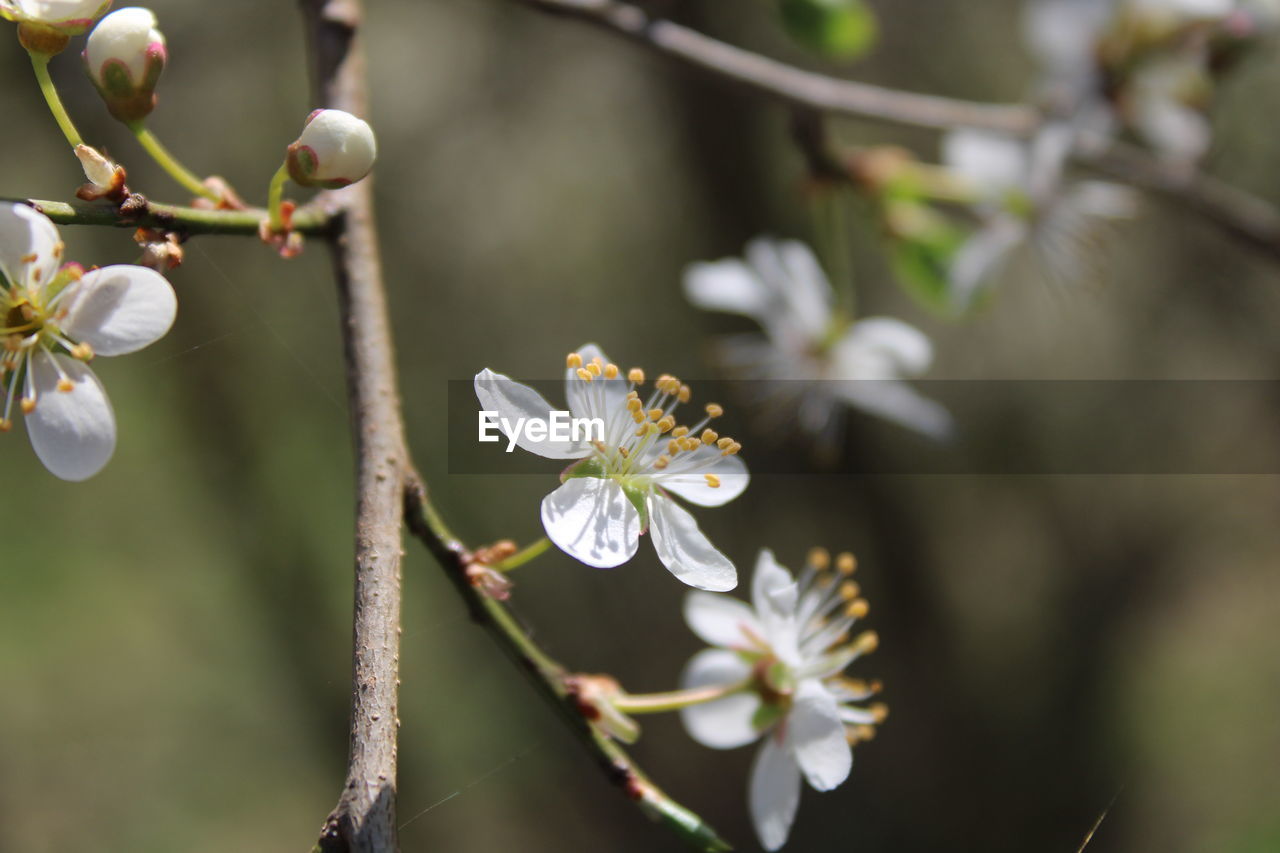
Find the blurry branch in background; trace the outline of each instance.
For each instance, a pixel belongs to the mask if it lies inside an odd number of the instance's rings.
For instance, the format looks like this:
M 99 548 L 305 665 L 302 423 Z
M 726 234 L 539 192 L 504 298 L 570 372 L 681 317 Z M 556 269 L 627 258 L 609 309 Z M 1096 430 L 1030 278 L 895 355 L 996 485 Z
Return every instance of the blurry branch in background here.
M 355 537 L 355 575 L 351 727 L 347 779 L 337 804 L 324 824 L 317 850 L 386 853 L 398 850 L 395 791 L 397 758 L 403 492 L 410 470 L 401 415 L 383 279 L 373 214 L 371 181 L 366 180 L 322 196 L 324 206 L 336 218 L 329 239 L 340 300 L 352 432 L 356 450 L 357 507 Z M 301 0 L 312 59 L 314 96 L 319 105 L 367 115 L 367 82 L 364 61 L 356 35 L 362 11 L 358 0 Z
M 530 677 L 536 688 L 558 711 L 583 744 L 596 758 L 609 779 L 617 785 L 651 817 L 657 819 L 694 849 L 714 853 L 733 849 L 697 815 L 677 803 L 652 783 L 621 746 L 586 719 L 578 700 L 567 679 L 572 674 L 537 645 L 506 607 L 472 583 L 467 571 L 473 563 L 472 553 L 453 534 L 430 502 L 425 485 L 418 479 L 406 484 L 405 511 L 410 531 L 423 542 L 441 564 L 470 609 L 473 619 L 483 626 L 507 653 Z
M 27 204 L 59 225 L 89 225 L 154 229 L 186 235 L 205 234 L 232 235 L 258 235 L 260 226 L 268 214 L 264 209 L 230 210 L 194 208 L 160 203 L 135 195 L 120 206 L 95 205 L 33 199 L 0 199 L 5 202 Z M 291 222 L 293 230 L 308 235 L 319 235 L 327 231 L 331 223 L 331 214 L 318 206 L 309 205 L 296 209 Z
M 981 103 L 896 90 L 811 72 L 728 44 L 619 0 L 518 0 L 537 9 L 586 21 L 630 38 L 658 52 L 735 83 L 792 104 L 802 114 L 833 115 L 936 130 L 967 127 L 1029 137 L 1046 121 L 1038 110 L 1028 105 Z M 1230 236 L 1280 261 L 1280 212 L 1266 201 L 1194 170 L 1162 162 L 1138 147 L 1108 142 L 1101 145 L 1083 145 L 1074 154 L 1075 161 L 1186 208 Z M 824 129 L 806 118 L 799 136 L 812 175 L 844 178 L 838 157 L 825 149 Z

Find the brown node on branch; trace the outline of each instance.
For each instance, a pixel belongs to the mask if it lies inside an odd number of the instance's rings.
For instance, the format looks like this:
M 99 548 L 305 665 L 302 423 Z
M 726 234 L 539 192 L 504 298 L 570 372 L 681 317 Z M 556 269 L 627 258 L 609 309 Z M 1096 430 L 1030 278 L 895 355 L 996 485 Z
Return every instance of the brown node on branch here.
M 180 266 L 184 259 L 184 250 L 182 244 L 186 237 L 175 232 L 158 229 L 138 228 L 132 236 L 143 250 L 139 263 L 163 274 Z
M 273 227 L 270 219 L 263 219 L 259 226 L 259 236 L 265 244 L 274 248 L 282 258 L 289 259 L 299 256 L 303 249 L 303 236 L 292 229 L 292 217 L 297 207 L 296 203 L 286 200 L 280 204 L 280 218 L 282 225 L 279 229 Z

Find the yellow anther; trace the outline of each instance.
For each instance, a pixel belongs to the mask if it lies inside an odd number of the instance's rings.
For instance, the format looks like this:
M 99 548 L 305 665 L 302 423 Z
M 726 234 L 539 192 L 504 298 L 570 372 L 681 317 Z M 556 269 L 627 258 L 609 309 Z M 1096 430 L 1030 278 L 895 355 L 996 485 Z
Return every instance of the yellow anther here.
M 875 735 L 875 730 L 873 726 L 869 725 L 856 725 L 847 730 L 846 734 L 846 738 L 851 745 L 855 745 L 860 742 L 864 742 L 873 740 Z
M 644 383 L 645 379 L 645 375 L 643 370 L 639 368 L 631 368 L 628 373 L 628 377 L 629 381 L 638 385 Z
M 595 448 L 602 453 L 604 453 L 607 451 L 607 447 L 602 440 L 593 440 L 592 443 Z
M 715 431 L 708 428 L 703 430 L 700 438 L 703 444 L 710 445 L 716 443 L 719 437 Z
M 848 576 L 855 572 L 857 565 L 856 559 L 852 553 L 845 552 L 838 555 L 836 562 L 837 569 L 842 574 Z
M 713 403 L 706 404 L 705 410 L 708 416 L 712 418 L 720 417 L 724 414 L 724 410 L 719 404 Z
M 666 468 L 670 463 L 670 458 L 665 454 L 658 457 L 653 464 L 655 469 L 661 470 Z
M 3 419 L 0 419 L 0 432 L 9 432 L 12 428 L 12 421 Z
M 629 450 L 625 447 L 619 447 L 618 450 L 619 454 L 624 458 L 629 458 Z
M 602 368 L 604 366 L 604 362 L 600 356 L 594 356 L 590 362 Z
M 721 484 L 720 478 L 713 474 L 708 473 L 703 475 L 708 486 L 712 488 L 719 488 Z
M 632 399 L 627 402 L 627 409 L 634 414 L 642 412 L 643 408 L 643 404 L 637 399 Z
M 84 361 L 90 361 L 94 356 L 94 352 L 91 346 L 86 343 L 79 343 L 72 348 L 70 352 L 72 357 Z
M 650 425 L 641 418 L 637 418 L 636 421 L 642 424 L 633 434 L 637 437 L 641 437 L 647 434 L 650 429 Z
M 576 368 L 576 374 L 578 378 L 584 381 L 589 382 L 593 380 L 594 376 L 585 368 Z
M 604 372 L 605 379 L 616 379 L 619 374 L 619 368 L 614 364 L 609 364 L 605 365 Z
M 648 411 L 648 416 L 651 420 L 656 421 L 660 420 L 665 414 L 664 410 L 660 408 L 655 408 Z
M 667 453 L 674 456 L 679 453 L 682 448 L 681 444 L 677 439 L 673 438 L 667 442 Z
M 626 399 L 629 401 L 634 400 L 638 400 L 639 396 L 638 392 L 633 389 L 628 392 Z
M 594 377 L 600 377 L 603 371 L 598 358 L 585 366 L 585 369 L 589 371 Z
M 858 585 L 852 582 L 845 582 L 840 585 L 839 592 L 842 599 L 847 602 L 852 601 L 857 598 L 859 590 Z
M 877 724 L 882 723 L 887 719 L 889 713 L 889 709 L 887 705 L 883 703 L 878 702 L 870 706 L 869 710 L 875 717 Z
M 687 385 L 682 384 L 678 387 L 677 398 L 681 403 L 688 403 L 691 398 L 691 388 Z
M 583 367 L 583 360 L 580 354 L 575 352 L 569 354 L 566 358 L 566 366 L 570 369 L 577 369 Z
M 722 450 L 722 455 L 727 456 L 735 455 L 741 450 L 742 446 L 741 444 L 735 441 L 727 448 Z
M 646 422 L 647 418 L 644 412 L 636 410 L 632 412 L 632 416 L 635 423 L 640 424 Z M 637 434 L 643 434 L 642 432 Z
M 695 450 L 701 446 L 701 443 L 698 439 L 690 437 L 687 437 L 680 439 L 681 446 L 683 450 L 690 451 Z
M 809 552 L 807 560 L 809 564 L 819 571 L 824 571 L 829 568 L 831 560 L 829 552 L 825 548 L 819 547 L 814 547 Z
M 658 421 L 657 425 L 661 433 L 665 433 L 669 432 L 675 427 L 675 419 L 669 415 L 663 417 Z
M 854 647 L 859 654 L 867 654 L 877 650 L 879 643 L 879 639 L 877 634 L 873 631 L 867 631 L 857 637 L 854 642 Z
M 31 398 L 24 397 L 21 401 L 21 408 L 24 414 L 30 414 L 36 407 L 36 400 Z
M 66 378 L 60 378 L 56 385 L 56 387 L 59 392 L 68 393 L 74 389 L 74 385 L 70 379 Z
M 733 444 L 733 440 L 728 436 L 717 439 L 716 443 L 717 447 L 722 450 L 726 450 Z
M 675 438 L 682 438 L 687 435 L 688 435 L 689 431 L 688 427 L 684 426 L 678 426 L 673 430 L 672 435 Z
M 869 611 L 869 605 L 866 599 L 857 598 L 850 601 L 845 610 L 846 616 L 856 619 L 864 619 Z

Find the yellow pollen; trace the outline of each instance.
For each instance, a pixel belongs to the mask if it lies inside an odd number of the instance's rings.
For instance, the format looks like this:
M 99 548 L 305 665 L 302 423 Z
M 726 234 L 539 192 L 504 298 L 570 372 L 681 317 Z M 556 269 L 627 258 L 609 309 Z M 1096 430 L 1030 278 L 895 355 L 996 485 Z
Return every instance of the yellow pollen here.
M 644 423 L 633 433 L 637 437 L 641 437 L 647 434 L 650 428 L 648 423 Z M 644 419 L 637 416 L 636 421 L 638 423 L 642 423 Z
M 658 421 L 657 425 L 661 433 L 665 433 L 669 432 L 674 428 L 675 424 L 674 418 L 668 415 L 663 417 Z
M 647 419 L 645 415 L 642 411 L 632 411 L 632 416 L 635 423 L 639 424 L 644 423 Z M 643 433 L 641 431 L 638 435 Z
M 719 437 L 716 432 L 708 428 L 703 431 L 700 438 L 703 444 L 710 445 L 716 443 Z
M 70 352 L 72 357 L 84 361 L 89 361 L 95 356 L 92 347 L 86 343 L 79 343 L 72 348 Z
M 74 389 L 74 385 L 69 378 L 60 378 L 57 383 L 56 387 L 59 392 L 67 393 L 72 391 Z
M 628 400 L 627 406 L 628 410 L 634 414 L 643 411 L 643 404 L 637 399 Z
M 24 397 L 21 401 L 21 408 L 24 414 L 30 414 L 36 407 L 36 401 L 33 399 Z
M 830 565 L 830 554 L 825 548 L 819 547 L 813 547 L 808 554 L 808 563 L 814 567 L 816 571 L 825 571 Z
M 591 442 L 595 448 L 602 453 L 606 452 L 607 448 L 603 441 L 599 440 L 595 440 Z
M 675 438 L 682 438 L 687 435 L 689 431 L 688 427 L 682 426 L 678 426 L 673 430 L 672 435 Z
M 706 405 L 705 410 L 708 416 L 714 418 L 722 416 L 724 413 L 723 407 L 715 403 L 710 403 Z
M 0 432 L 9 432 L 12 428 L 12 423 L 10 420 L 0 419 Z
M 624 458 L 629 458 L 629 450 L 625 447 L 619 447 L 618 450 L 620 455 Z
M 735 441 L 730 447 L 722 451 L 722 455 L 727 456 L 735 455 L 741 450 L 742 446 L 741 444 Z
M 887 705 L 883 703 L 874 703 L 869 709 L 876 719 L 876 723 L 883 723 L 887 718 L 889 713 L 889 709 Z
M 868 687 L 872 693 L 880 693 L 883 689 L 883 684 L 879 679 L 871 681 Z
M 869 603 L 864 599 L 859 598 L 850 601 L 845 610 L 847 616 L 857 619 L 861 619 L 865 617 L 869 611 Z
M 716 442 L 717 447 L 722 450 L 726 450 L 733 444 L 733 440 L 729 437 L 726 436 L 719 439 Z
M 712 488 L 719 488 L 721 484 L 720 480 L 716 475 L 708 473 L 704 475 L 708 486 Z
M 860 725 L 853 728 L 851 734 L 853 743 L 870 741 L 874 739 L 875 733 L 874 727 L 869 725 Z
M 628 373 L 628 380 L 638 385 L 644 383 L 645 379 L 645 375 L 643 370 L 639 368 L 631 368 Z
M 857 651 L 861 654 L 867 654 L 877 650 L 879 643 L 879 639 L 877 634 L 873 631 L 867 631 L 862 634 L 854 641 L 854 645 Z
M 845 552 L 838 555 L 836 562 L 837 569 L 842 574 L 847 576 L 853 574 L 857 567 L 857 563 L 856 559 L 852 553 Z
M 691 390 L 689 386 L 681 384 L 679 387 L 677 394 L 677 399 L 682 403 L 688 403 L 691 398 Z
M 583 360 L 580 354 L 575 352 L 569 354 L 566 358 L 566 366 L 570 369 L 577 369 L 583 367 Z
M 667 452 L 671 455 L 676 455 L 682 448 L 681 444 L 677 439 L 673 438 L 667 442 Z
M 701 442 L 695 438 L 688 437 L 680 439 L 682 449 L 689 451 L 695 450 L 701 446 Z
M 586 365 L 585 369 L 589 371 L 593 377 L 599 377 L 602 373 L 602 368 L 597 359 Z
M 592 363 L 599 367 L 603 367 L 604 363 L 600 356 L 596 356 L 592 358 L 591 364 Z
M 588 382 L 592 381 L 595 376 L 586 369 L 581 367 L 576 369 L 576 374 L 580 380 Z
M 656 469 L 661 470 L 665 469 L 670 463 L 670 458 L 665 454 L 658 457 L 653 464 Z
M 604 369 L 604 376 L 608 379 L 616 379 L 619 374 L 619 368 L 614 364 L 607 364 Z
M 656 421 L 660 420 L 664 415 L 664 410 L 659 408 L 655 408 L 648 411 L 648 416 L 651 420 Z
M 841 583 L 839 590 L 840 597 L 846 602 L 854 600 L 857 596 L 859 591 L 857 584 L 850 582 Z
M 639 396 L 638 392 L 633 389 L 628 392 L 626 399 L 629 401 L 634 400 L 638 400 Z

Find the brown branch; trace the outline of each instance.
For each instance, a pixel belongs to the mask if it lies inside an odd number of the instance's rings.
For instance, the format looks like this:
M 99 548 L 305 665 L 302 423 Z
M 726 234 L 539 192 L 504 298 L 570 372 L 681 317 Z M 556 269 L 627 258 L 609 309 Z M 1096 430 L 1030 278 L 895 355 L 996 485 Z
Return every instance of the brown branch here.
M 402 529 L 404 485 L 410 470 L 400 411 L 387 308 L 372 207 L 371 182 L 366 180 L 327 196 L 325 202 L 337 219 L 330 243 L 340 297 L 349 402 L 357 464 L 352 704 L 348 773 L 339 801 L 325 823 L 318 845 L 319 850 L 391 853 L 397 850 L 396 794 Z M 314 62 L 315 101 L 359 115 L 367 114 L 365 69 L 357 33 L 361 12 L 360 0 L 301 0 Z
M 747 51 L 649 13 L 623 0 L 519 0 L 524 4 L 599 26 L 708 73 L 788 103 L 810 113 L 839 115 L 893 124 L 944 130 L 956 127 L 973 127 L 1025 136 L 1034 133 L 1044 119 L 1037 109 L 1024 105 L 987 104 L 901 91 L 814 73 Z M 1163 162 L 1136 147 L 1111 144 L 1098 151 L 1079 154 L 1079 162 L 1185 207 L 1223 233 L 1280 260 L 1280 213 L 1269 203 L 1199 172 Z M 815 166 L 813 137 L 803 135 L 813 127 L 797 127 L 809 165 Z
M 825 112 L 853 115 L 899 125 L 939 129 L 972 126 L 1021 135 L 1032 132 L 1039 122 L 1038 111 L 1023 105 L 988 104 L 900 91 L 810 72 L 734 46 L 665 19 L 653 17 L 635 5 L 617 0 L 522 0 L 528 4 L 553 13 L 577 18 L 619 33 L 688 64 L 794 104 Z

